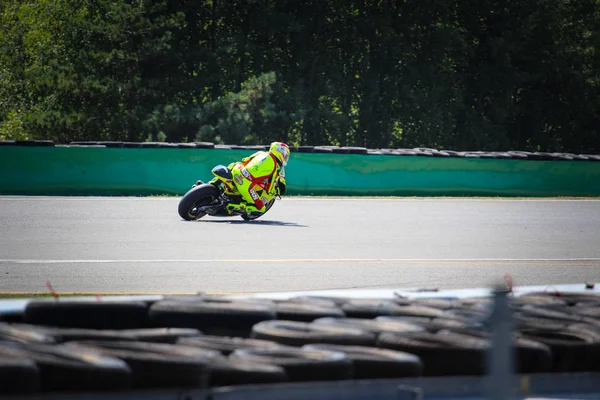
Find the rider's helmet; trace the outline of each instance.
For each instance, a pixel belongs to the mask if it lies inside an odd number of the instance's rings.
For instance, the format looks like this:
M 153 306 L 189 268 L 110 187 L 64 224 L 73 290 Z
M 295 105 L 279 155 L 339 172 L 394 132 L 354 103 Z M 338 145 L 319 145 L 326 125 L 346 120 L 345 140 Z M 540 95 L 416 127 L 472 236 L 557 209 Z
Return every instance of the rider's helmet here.
M 290 154 L 290 150 L 288 146 L 282 142 L 273 142 L 270 147 L 269 152 L 278 159 L 283 166 L 286 166 L 289 159 Z

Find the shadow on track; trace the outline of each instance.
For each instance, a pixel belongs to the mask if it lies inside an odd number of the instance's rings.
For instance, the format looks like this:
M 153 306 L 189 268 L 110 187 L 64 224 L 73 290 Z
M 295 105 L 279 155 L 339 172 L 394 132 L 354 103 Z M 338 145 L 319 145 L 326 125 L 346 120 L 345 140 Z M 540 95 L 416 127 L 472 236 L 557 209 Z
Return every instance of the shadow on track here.
M 308 227 L 308 226 L 295 223 L 291 222 L 275 221 L 271 220 L 256 220 L 252 221 L 238 220 L 203 220 L 197 222 L 210 223 L 220 223 L 235 224 L 233 225 L 240 224 L 258 225 L 271 226 L 279 226 L 300 227 Z

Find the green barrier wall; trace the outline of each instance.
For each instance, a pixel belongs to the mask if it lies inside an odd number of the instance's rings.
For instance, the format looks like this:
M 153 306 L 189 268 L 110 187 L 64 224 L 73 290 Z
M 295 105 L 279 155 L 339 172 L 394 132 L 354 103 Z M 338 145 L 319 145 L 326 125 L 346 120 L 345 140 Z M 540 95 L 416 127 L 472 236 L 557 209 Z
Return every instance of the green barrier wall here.
M 293 153 L 286 171 L 289 195 L 458 196 L 600 196 L 600 162 L 586 161 L 543 161 L 465 158 L 442 158 L 419 156 L 355 155 L 308 153 Z M 142 195 L 161 194 L 182 195 L 198 179 L 207 180 L 212 177 L 211 170 L 213 166 L 232 162 L 252 153 L 246 150 L 68 147 L 34 147 L 0 146 L 0 195 Z

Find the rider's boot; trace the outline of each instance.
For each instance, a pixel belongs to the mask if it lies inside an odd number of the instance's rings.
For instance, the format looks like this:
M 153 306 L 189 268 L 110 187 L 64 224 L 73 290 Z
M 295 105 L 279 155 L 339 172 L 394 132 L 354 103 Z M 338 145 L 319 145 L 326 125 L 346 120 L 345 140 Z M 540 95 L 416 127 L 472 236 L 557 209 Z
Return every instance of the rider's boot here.
M 246 202 L 243 202 L 239 203 L 231 203 L 226 206 L 226 209 L 229 215 L 237 211 L 241 211 L 246 213 L 249 214 L 257 213 L 261 213 L 262 211 L 257 208 L 252 204 L 244 203 Z
M 262 211 L 257 208 L 253 205 L 251 204 L 247 204 L 245 207 L 246 213 L 249 214 L 258 213 L 262 213 Z
M 226 206 L 226 210 L 230 216 L 231 215 L 237 211 L 243 211 L 248 208 L 247 207 L 243 202 L 241 203 L 231 203 Z

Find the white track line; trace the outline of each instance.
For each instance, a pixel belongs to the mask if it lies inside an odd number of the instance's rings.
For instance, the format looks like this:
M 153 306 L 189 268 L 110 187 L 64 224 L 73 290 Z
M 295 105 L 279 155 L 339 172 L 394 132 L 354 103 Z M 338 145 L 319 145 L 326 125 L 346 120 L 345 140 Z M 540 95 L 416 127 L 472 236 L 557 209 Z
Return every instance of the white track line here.
M 283 197 L 281 201 L 289 202 L 290 201 L 326 201 L 343 202 L 364 200 L 377 201 L 395 201 L 418 202 L 457 201 L 480 202 L 488 202 L 492 201 L 505 202 L 527 202 L 531 201 L 540 202 L 546 201 L 557 202 L 600 202 L 600 198 L 585 196 L 564 196 L 568 198 L 555 197 L 517 197 L 475 196 L 469 197 L 441 196 L 437 197 L 431 196 L 345 196 L 341 197 L 331 196 L 295 196 Z M 57 200 L 58 199 L 72 201 L 106 201 L 110 200 L 129 201 L 177 201 L 183 196 L 149 196 L 145 197 L 123 196 L 22 196 L 0 195 L 0 201 L 18 200 L 37 201 Z
M 409 263 L 455 263 L 504 262 L 508 263 L 517 262 L 531 262 L 535 263 L 542 262 L 600 262 L 600 258 L 565 258 L 561 259 L 547 258 L 489 258 L 467 259 L 411 259 L 408 258 L 404 259 L 263 259 L 226 259 L 221 260 L 201 259 L 173 259 L 161 260 L 151 259 L 147 260 L 137 259 L 123 260 L 125 259 L 75 259 L 58 260 L 26 259 L 0 259 L 0 263 L 5 264 L 62 264 L 85 263 L 94 263 L 98 264 L 107 263 L 315 263 L 338 262 L 366 262 Z

